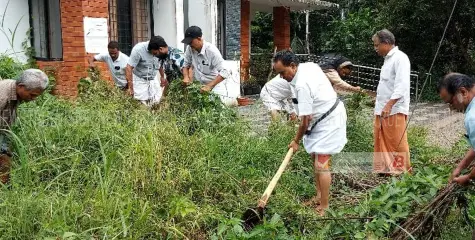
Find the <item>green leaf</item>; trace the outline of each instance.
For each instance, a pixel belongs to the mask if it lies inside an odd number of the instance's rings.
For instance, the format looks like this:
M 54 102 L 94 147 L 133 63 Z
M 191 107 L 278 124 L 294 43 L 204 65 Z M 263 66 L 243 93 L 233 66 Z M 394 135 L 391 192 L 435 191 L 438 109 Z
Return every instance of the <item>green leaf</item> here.
M 75 236 L 77 236 L 77 234 L 72 232 L 66 232 L 64 233 L 62 238 L 65 239 L 71 238 Z
M 357 233 L 353 236 L 357 239 L 364 239 L 366 236 L 367 235 L 363 232 L 359 232 Z
M 274 225 L 278 223 L 281 219 L 280 215 L 278 214 L 274 214 L 270 221 L 271 222 L 269 223 Z

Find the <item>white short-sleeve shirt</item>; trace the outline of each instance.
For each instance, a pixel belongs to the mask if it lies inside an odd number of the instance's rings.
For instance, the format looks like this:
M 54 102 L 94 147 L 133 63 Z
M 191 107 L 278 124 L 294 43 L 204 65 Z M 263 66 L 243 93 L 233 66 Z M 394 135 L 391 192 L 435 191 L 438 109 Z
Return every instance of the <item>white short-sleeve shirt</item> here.
M 159 69 L 159 63 L 158 58 L 153 55 L 148 49 L 149 41 L 145 42 L 142 42 L 135 45 L 132 50 L 129 60 L 128 64 L 133 68 L 133 74 L 142 79 L 148 81 L 152 81 L 157 76 Z
M 284 79 L 279 76 L 281 75 L 277 75 L 272 79 L 268 82 L 266 83 L 262 89 L 261 94 L 266 94 L 277 101 L 282 101 L 286 99 L 291 97 L 291 94 L 290 83 Z
M 94 56 L 94 60 L 104 62 L 107 64 L 113 78 L 116 86 L 123 88 L 127 85 L 127 81 L 125 75 L 125 71 L 129 58 L 126 54 L 120 52 L 118 57 L 114 62 L 112 59 L 109 54 L 110 53 L 105 53 L 99 54 Z
M 265 84 L 260 93 L 260 98 L 263 102 L 268 108 L 270 110 L 285 110 L 289 113 L 295 113 L 295 110 L 291 102 L 292 94 L 291 90 L 290 83 L 284 79 L 280 77 L 280 74 L 275 76 L 275 77 Z
M 314 122 L 331 109 L 337 100 L 337 95 L 322 69 L 316 63 L 303 63 L 298 66 L 298 70 L 291 83 L 291 88 L 296 101 L 297 112 L 299 116 L 312 116 L 309 127 L 310 130 Z M 340 102 L 330 115 L 320 122 L 312 129 L 310 134 L 304 136 L 303 141 L 304 148 L 308 153 L 325 154 L 335 154 L 341 152 L 347 142 L 346 133 L 346 111 L 343 103 Z
M 296 108 L 298 116 L 304 116 L 311 115 L 314 120 L 320 117 L 330 109 L 334 105 L 337 98 L 337 95 L 323 71 L 317 64 L 309 62 L 310 63 L 305 63 L 299 64 L 297 72 L 290 84 L 291 86 L 293 96 L 297 101 Z
M 184 67 L 194 66 L 194 75 L 195 79 L 199 80 L 203 84 L 207 84 L 215 79 L 219 75 L 226 79 L 230 76 L 230 71 L 226 69 L 224 64 L 224 60 L 220 52 L 217 47 L 208 42 L 205 41 L 202 48 L 200 52 L 195 51 L 189 46 L 187 46 L 185 53 Z

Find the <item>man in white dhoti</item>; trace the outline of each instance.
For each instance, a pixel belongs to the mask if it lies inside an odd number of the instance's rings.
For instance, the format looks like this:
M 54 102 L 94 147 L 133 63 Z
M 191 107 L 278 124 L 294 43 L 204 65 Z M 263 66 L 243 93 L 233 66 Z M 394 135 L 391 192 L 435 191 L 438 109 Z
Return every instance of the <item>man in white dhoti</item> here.
M 159 64 L 159 60 L 157 57 L 160 53 L 160 49 L 165 48 L 168 46 L 165 41 L 161 36 L 153 36 L 150 41 L 138 43 L 133 47 L 126 70 L 127 85 L 129 90 L 129 94 L 133 96 L 137 100 L 148 106 L 151 106 L 159 102 L 162 94 L 162 90 L 158 78 Z M 164 78 L 163 81 L 167 81 Z
M 275 120 L 280 112 L 283 111 L 287 112 L 290 116 L 290 120 L 296 120 L 296 113 L 292 102 L 291 101 L 291 90 L 289 82 L 278 75 L 265 84 L 260 93 L 260 98 L 265 106 L 266 106 L 271 115 L 272 120 Z
M 314 163 L 315 182 L 317 194 L 314 199 L 319 205 L 315 208 L 320 215 L 324 215 L 324 211 L 329 207 L 329 194 L 331 182 L 330 165 L 330 161 L 331 155 L 341 152 L 347 142 L 346 133 L 346 122 L 347 118 L 345 106 L 338 98 L 330 83 L 320 67 L 314 63 L 306 63 L 300 64 L 296 55 L 290 51 L 286 50 L 277 53 L 274 58 L 274 69 L 279 73 L 282 78 L 290 82 L 293 100 L 296 105 L 296 111 L 301 120 L 300 126 L 296 135 L 289 145 L 295 151 L 298 149 L 300 140 L 303 138 L 303 144 L 305 149 L 311 156 Z

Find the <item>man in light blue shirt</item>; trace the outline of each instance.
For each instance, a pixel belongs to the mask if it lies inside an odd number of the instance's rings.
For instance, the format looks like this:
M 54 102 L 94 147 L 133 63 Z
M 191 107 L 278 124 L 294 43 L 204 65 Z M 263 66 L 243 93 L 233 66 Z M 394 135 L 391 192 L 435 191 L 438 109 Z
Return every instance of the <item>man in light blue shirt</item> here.
M 162 50 L 168 46 L 162 36 L 151 36 L 153 37 L 149 41 L 136 44 L 133 48 L 126 69 L 126 76 L 129 93 L 137 100 L 148 106 L 151 106 L 159 102 L 162 94 L 160 86 L 161 85 L 157 77 L 159 70 L 159 59 L 157 58 Z
M 466 75 L 458 73 L 448 73 L 441 81 L 438 86 L 439 94 L 443 101 L 449 104 L 451 109 L 454 109 L 461 112 L 464 112 L 465 116 L 464 121 L 465 128 L 467 132 L 466 136 L 471 146 L 463 159 L 452 173 L 450 177 L 449 181 L 454 181 L 462 185 L 468 184 L 470 182 L 475 178 L 475 168 L 473 168 L 469 174 L 459 176 L 462 170 L 466 169 L 472 162 L 475 158 L 475 105 L 474 99 L 475 95 L 475 80 L 472 78 Z

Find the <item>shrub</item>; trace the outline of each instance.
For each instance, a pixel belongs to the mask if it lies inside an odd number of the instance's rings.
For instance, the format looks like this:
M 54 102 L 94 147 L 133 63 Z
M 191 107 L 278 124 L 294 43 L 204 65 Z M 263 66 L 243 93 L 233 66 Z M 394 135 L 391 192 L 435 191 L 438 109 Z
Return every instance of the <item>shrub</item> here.
M 0 78 L 5 79 L 15 79 L 21 72 L 24 68 L 24 66 L 23 65 L 12 58 L 7 56 L 1 55 L 0 56 Z

